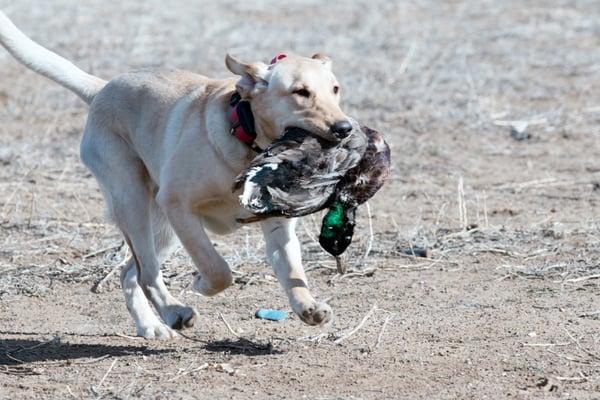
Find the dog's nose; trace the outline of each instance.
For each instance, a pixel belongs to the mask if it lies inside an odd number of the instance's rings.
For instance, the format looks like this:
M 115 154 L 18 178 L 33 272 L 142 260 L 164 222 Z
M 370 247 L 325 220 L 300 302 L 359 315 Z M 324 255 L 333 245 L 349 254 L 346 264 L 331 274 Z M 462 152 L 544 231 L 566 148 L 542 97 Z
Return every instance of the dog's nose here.
M 331 126 L 331 130 L 334 134 L 337 137 L 341 139 L 347 137 L 352 130 L 352 126 L 350 122 L 346 120 L 340 120 L 342 121 L 337 121 Z

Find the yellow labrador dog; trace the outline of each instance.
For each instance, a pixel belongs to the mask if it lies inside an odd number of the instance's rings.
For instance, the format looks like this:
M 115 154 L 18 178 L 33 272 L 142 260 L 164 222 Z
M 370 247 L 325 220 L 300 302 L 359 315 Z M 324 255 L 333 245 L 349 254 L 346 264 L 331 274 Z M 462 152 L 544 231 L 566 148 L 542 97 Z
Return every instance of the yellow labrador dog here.
M 238 194 L 231 192 L 232 182 L 256 154 L 250 147 L 233 136 L 230 101 L 235 92 L 250 103 L 255 122 L 256 144 L 266 146 L 289 127 L 301 127 L 333 142 L 347 136 L 352 128 L 339 106 L 339 86 L 328 58 L 318 55 L 308 58 L 296 56 L 280 57 L 269 65 L 262 63 L 243 63 L 228 55 L 225 66 L 238 77 L 224 80 L 216 80 L 188 72 L 175 70 L 124 74 L 108 82 L 84 72 L 68 61 L 30 40 L 0 10 L 0 43 L 21 63 L 71 90 L 89 105 L 90 109 L 80 149 L 83 162 L 94 174 L 103 192 L 109 215 L 122 232 L 133 256 L 122 271 L 121 281 L 128 309 L 135 320 L 138 336 L 166 339 L 178 336 L 175 330 L 193 326 L 198 314 L 171 295 L 163 282 L 160 265 L 169 254 L 177 235 L 199 271 L 193 287 L 206 296 L 216 295 L 232 284 L 232 273 L 228 265 L 214 248 L 205 230 L 225 235 L 239 227 L 237 219 L 246 215 L 240 206 Z M 266 255 L 287 295 L 293 311 L 307 324 L 318 325 L 330 320 L 333 312 L 326 303 L 316 301 L 310 293 L 302 265 L 300 245 L 295 233 L 296 220 L 273 218 L 261 223 L 266 243 Z M 150 303 L 154 305 L 161 319 L 153 312 Z

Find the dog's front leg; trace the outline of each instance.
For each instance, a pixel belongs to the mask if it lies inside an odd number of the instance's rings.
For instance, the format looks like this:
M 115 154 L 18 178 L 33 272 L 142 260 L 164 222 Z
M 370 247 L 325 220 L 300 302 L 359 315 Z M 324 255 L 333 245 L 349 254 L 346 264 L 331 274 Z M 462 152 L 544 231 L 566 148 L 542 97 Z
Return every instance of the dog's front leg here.
M 331 308 L 325 303 L 317 303 L 311 294 L 308 287 L 305 273 L 302 266 L 300 244 L 295 233 L 296 219 L 272 218 L 261 223 L 265 239 L 267 258 L 275 272 L 279 281 L 286 293 L 293 311 L 306 323 L 310 325 L 318 325 L 328 322 L 332 316 Z
M 232 273 L 226 261 L 218 254 L 207 235 L 204 229 L 201 218 L 185 205 L 189 202 L 183 202 L 177 197 L 170 195 L 160 191 L 157 197 L 158 202 L 182 244 L 192 259 L 200 275 L 195 279 L 194 288 L 202 294 L 208 296 L 213 296 L 225 289 L 233 283 Z

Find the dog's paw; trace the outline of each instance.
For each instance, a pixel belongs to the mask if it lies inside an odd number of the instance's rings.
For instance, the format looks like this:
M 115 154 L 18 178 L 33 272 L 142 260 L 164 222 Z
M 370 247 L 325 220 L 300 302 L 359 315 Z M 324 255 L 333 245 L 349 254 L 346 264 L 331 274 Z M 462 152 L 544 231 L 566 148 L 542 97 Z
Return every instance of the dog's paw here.
M 180 330 L 193 327 L 198 317 L 197 312 L 192 308 L 188 306 L 180 305 L 172 305 L 167 308 L 164 318 L 166 324 L 173 329 Z
M 137 329 L 137 335 L 149 340 L 152 339 L 166 340 L 178 338 L 179 336 L 177 333 L 166 325 L 161 323 L 157 323 L 153 324 L 140 326 Z
M 318 303 L 314 302 L 314 303 L 307 305 L 303 307 L 296 313 L 300 318 L 304 322 L 309 325 L 315 326 L 316 325 L 322 325 L 327 323 L 332 319 L 333 313 L 330 306 L 324 302 Z
M 233 283 L 233 279 L 230 271 L 229 271 L 220 275 L 212 277 L 212 279 L 208 279 L 199 275 L 195 276 L 193 282 L 193 287 L 196 291 L 205 296 L 213 296 L 223 291 Z

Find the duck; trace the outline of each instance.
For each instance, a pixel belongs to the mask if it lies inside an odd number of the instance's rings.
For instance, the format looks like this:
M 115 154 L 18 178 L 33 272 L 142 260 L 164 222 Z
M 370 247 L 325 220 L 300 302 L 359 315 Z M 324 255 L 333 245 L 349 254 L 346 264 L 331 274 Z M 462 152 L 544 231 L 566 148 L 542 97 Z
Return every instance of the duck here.
M 351 134 L 337 143 L 324 140 L 301 128 L 290 128 L 251 161 L 250 166 L 236 177 L 232 188 L 234 192 L 241 190 L 240 203 L 252 215 L 237 220 L 241 223 L 250 223 L 273 217 L 300 217 L 329 208 L 322 221 L 319 241 L 322 247 L 335 257 L 342 254 L 351 243 L 354 231 L 356 208 L 374 195 L 383 185 L 389 174 L 390 164 L 390 150 L 381 133 L 350 119 L 353 128 Z

